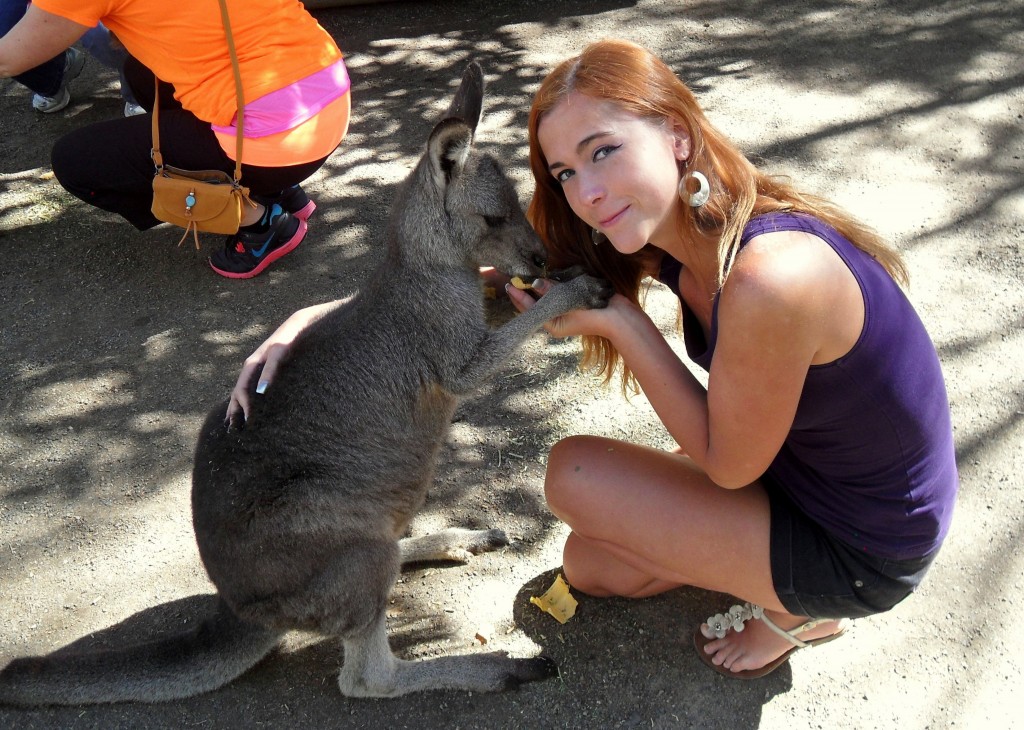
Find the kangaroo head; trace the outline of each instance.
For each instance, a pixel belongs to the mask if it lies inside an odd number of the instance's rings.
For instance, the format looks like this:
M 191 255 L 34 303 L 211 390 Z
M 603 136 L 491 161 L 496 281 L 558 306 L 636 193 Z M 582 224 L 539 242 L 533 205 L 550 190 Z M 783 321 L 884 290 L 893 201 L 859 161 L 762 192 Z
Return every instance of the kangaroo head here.
M 408 197 L 399 224 L 407 258 L 425 266 L 492 266 L 512 276 L 535 277 L 543 273 L 546 251 L 524 215 L 515 188 L 496 159 L 474 149 L 474 135 L 482 113 L 484 82 L 481 67 L 476 62 L 469 64 L 448 110 L 429 135 L 426 153 L 411 176 L 407 190 Z M 414 240 L 416 251 L 407 250 Z

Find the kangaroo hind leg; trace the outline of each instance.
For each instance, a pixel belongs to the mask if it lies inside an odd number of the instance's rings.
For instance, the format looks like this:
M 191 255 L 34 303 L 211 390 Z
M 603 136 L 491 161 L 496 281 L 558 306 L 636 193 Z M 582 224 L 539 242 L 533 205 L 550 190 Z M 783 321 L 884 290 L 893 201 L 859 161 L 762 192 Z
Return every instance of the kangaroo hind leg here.
M 419 537 L 401 539 L 399 545 L 402 565 L 416 562 L 453 561 L 466 563 L 475 555 L 496 550 L 507 545 L 509 540 L 501 529 L 475 530 L 460 528 L 451 528 Z
M 523 683 L 546 679 L 557 676 L 558 670 L 553 661 L 545 657 L 519 659 L 511 658 L 502 652 L 496 652 L 463 656 L 449 656 L 413 661 L 400 659 L 393 654 L 388 643 L 385 617 L 382 611 L 378 622 L 361 635 L 346 638 L 344 642 L 345 658 L 339 677 L 339 686 L 343 695 L 355 697 L 393 697 L 424 690 L 450 689 L 480 692 L 492 692 L 512 689 Z

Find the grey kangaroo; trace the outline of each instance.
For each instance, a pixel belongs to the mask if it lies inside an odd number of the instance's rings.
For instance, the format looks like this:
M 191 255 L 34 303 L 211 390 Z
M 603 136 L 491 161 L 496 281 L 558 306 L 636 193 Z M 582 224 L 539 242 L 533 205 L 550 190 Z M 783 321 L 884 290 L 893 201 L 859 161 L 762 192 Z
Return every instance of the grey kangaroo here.
M 386 254 L 356 296 L 320 318 L 298 338 L 269 392 L 256 398 L 245 426 L 225 427 L 226 402 L 213 408 L 199 433 L 192 479 L 193 524 L 201 558 L 217 592 L 217 610 L 190 633 L 99 653 L 61 654 L 15 659 L 0 674 L 0 704 L 31 705 L 167 701 L 214 690 L 237 678 L 271 652 L 288 629 L 310 630 L 342 638 L 345 651 L 338 684 L 345 696 L 384 697 L 431 689 L 496 691 L 556 675 L 555 664 L 545 657 L 512 658 L 501 652 L 408 661 L 395 657 L 387 643 L 385 607 L 403 562 L 463 559 L 507 544 L 501 530 L 448 529 L 434 535 L 401 539 L 425 499 L 458 397 L 475 390 L 506 361 L 523 340 L 550 319 L 574 309 L 604 307 L 612 291 L 607 283 L 583 274 L 559 282 L 529 310 L 496 329 L 488 327 L 477 267 L 489 264 L 510 275 L 531 279 L 544 274 L 545 249 L 525 218 L 512 185 L 496 160 L 471 146 L 482 107 L 484 79 L 479 65 L 469 65 L 446 116 L 433 128 L 422 159 L 398 191 L 386 230 Z

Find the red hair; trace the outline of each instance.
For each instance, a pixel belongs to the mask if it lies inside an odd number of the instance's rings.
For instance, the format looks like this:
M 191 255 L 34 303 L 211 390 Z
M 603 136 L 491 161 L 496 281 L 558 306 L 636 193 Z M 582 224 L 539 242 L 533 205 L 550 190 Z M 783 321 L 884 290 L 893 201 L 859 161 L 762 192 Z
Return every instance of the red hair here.
M 621 40 L 603 40 L 587 46 L 582 53 L 559 64 L 543 81 L 533 100 L 528 123 L 530 167 L 536 183 L 527 216 L 548 248 L 551 265 L 556 269 L 579 264 L 595 275 L 608 279 L 619 293 L 638 303 L 641 282 L 661 253 L 650 246 L 633 255 L 619 254 L 611 245 L 593 246 L 590 229 L 571 209 L 557 180 L 551 175 L 537 136 L 543 116 L 574 92 L 613 103 L 633 115 L 660 125 L 669 122 L 682 126 L 691 140 L 691 153 L 681 172 L 699 171 L 707 177 L 712 193 L 707 203 L 696 209 L 680 202 L 682 237 L 697 255 L 714 256 L 718 288 L 724 284 L 738 249 L 743 229 L 753 216 L 775 211 L 805 212 L 826 222 L 859 247 L 878 259 L 898 282 L 906 283 L 906 269 L 899 254 L 878 235 L 826 200 L 798 192 L 782 180 L 761 172 L 707 120 L 694 94 L 663 61 L 641 46 Z M 608 341 L 599 337 L 584 337 L 583 365 L 594 365 L 609 380 L 620 357 Z M 624 372 L 624 386 L 632 380 L 629 371 Z

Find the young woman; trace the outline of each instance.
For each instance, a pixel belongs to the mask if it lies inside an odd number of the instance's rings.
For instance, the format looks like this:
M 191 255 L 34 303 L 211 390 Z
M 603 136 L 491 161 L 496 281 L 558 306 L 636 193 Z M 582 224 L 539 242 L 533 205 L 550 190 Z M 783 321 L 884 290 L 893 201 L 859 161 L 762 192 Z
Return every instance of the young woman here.
M 560 65 L 542 82 L 529 117 L 530 162 L 537 186 L 529 212 L 557 267 L 579 265 L 612 281 L 617 292 L 606 309 L 574 312 L 548 323 L 554 336 L 583 336 L 584 360 L 608 377 L 621 365 L 625 385 L 639 385 L 680 447 L 672 452 L 589 435 L 563 439 L 550 452 L 545 488 L 550 509 L 572 529 L 563 551 L 564 572 L 573 588 L 597 596 L 646 597 L 686 584 L 731 594 L 746 602 L 708 620 L 693 635 L 702 661 L 727 676 L 751 678 L 769 673 L 798 648 L 830 640 L 843 633 L 842 619 L 887 611 L 910 594 L 923 578 L 949 528 L 958 482 L 946 392 L 935 349 L 900 286 L 906 275 L 900 256 L 875 234 L 827 202 L 798 192 L 757 170 L 708 122 L 691 92 L 660 59 L 630 43 L 602 40 Z M 707 389 L 694 378 L 638 303 L 641 281 L 658 277 L 679 296 L 687 354 L 709 372 Z M 260 388 L 266 387 L 294 335 L 329 304 L 294 314 L 246 363 L 233 394 L 232 412 L 248 409 L 250 379 L 261 366 Z M 531 295 L 505 287 L 519 310 L 533 306 Z
M 928 569 L 949 527 L 958 482 L 946 392 L 935 349 L 900 286 L 906 274 L 898 253 L 844 212 L 760 172 L 708 122 L 693 95 L 662 61 L 629 42 L 603 41 L 555 68 L 537 92 L 530 116 L 530 161 L 536 184 L 530 217 L 549 249 L 555 266 L 579 264 L 613 281 L 617 292 L 608 309 L 571 313 L 548 327 L 555 336 L 582 335 L 585 359 L 610 377 L 617 364 L 644 392 L 680 448 L 674 453 L 597 437 L 573 437 L 556 444 L 549 459 L 545 490 L 551 510 L 572 528 L 564 549 L 564 567 L 569 584 L 589 594 L 643 597 L 686 584 L 729 593 L 749 603 L 712 618 L 694 636 L 702 660 L 728 676 L 759 677 L 777 667 L 797 648 L 836 638 L 843 630 L 840 619 L 887 611 L 912 592 Z M 686 352 L 709 373 L 706 391 L 681 362 L 637 302 L 641 280 L 648 275 L 666 283 L 680 298 Z M 532 306 L 532 298 L 512 288 L 508 293 L 521 310 Z
M 276 0 L 226 0 L 238 58 L 245 105 L 242 183 L 249 188 L 256 205 L 245 210 L 241 229 L 210 257 L 214 271 L 229 278 L 251 278 L 299 245 L 306 232 L 306 221 L 315 207 L 298 185 L 319 169 L 347 132 L 350 107 L 349 81 L 341 52 L 331 37 L 299 3 Z M 0 78 L 18 75 L 61 53 L 102 21 L 130 54 L 123 71 L 135 98 L 149 111 L 155 97 L 154 74 L 161 80 L 160 113 L 161 149 L 165 164 L 189 170 L 217 169 L 233 174 L 237 107 L 234 74 L 218 1 L 207 0 L 169 5 L 162 0 L 34 0 L 22 19 L 0 40 Z M 148 114 L 92 124 L 62 137 L 54 146 L 51 160 L 55 176 L 68 191 L 92 205 L 119 214 L 141 231 L 160 223 L 151 213 L 153 175 L 151 122 Z

